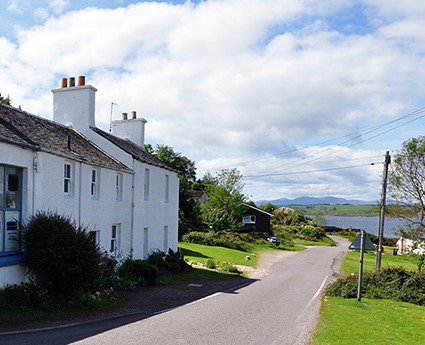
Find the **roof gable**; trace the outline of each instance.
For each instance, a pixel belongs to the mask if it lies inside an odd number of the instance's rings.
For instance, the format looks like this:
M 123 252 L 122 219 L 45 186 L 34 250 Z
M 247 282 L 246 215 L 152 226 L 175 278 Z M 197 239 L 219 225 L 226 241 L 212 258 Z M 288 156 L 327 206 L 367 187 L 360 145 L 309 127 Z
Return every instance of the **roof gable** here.
M 120 138 L 104 131 L 96 127 L 90 127 L 94 132 L 100 135 L 130 155 L 135 159 L 143 163 L 149 164 L 175 172 L 176 170 L 172 168 L 168 165 L 153 155 L 149 153 L 143 148 L 137 144 L 127 139 Z
M 82 135 L 71 128 L 60 124 L 28 113 L 13 107 L 4 105 L 0 105 L 0 141 L 33 149 L 39 151 L 45 151 L 60 156 L 98 166 L 123 171 L 132 171 L 123 164 L 103 151 Z

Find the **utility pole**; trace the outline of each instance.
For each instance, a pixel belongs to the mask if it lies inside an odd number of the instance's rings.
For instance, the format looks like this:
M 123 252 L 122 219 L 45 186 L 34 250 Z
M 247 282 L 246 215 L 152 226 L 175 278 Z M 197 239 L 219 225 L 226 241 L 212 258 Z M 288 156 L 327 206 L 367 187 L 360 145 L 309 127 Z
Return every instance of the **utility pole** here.
M 360 303 L 361 301 L 361 297 L 363 281 L 363 272 L 364 252 L 364 230 L 360 229 L 361 234 L 360 251 L 359 274 L 358 275 L 358 282 L 357 299 Z
M 378 238 L 378 242 L 379 240 L 376 259 L 376 266 L 375 268 L 376 272 L 379 272 L 381 268 L 381 262 L 383 250 L 383 241 L 385 216 L 386 196 L 387 189 L 388 171 L 388 167 L 391 162 L 391 157 L 388 150 L 385 156 L 383 174 L 382 191 L 381 195 L 380 214 L 379 225 Z

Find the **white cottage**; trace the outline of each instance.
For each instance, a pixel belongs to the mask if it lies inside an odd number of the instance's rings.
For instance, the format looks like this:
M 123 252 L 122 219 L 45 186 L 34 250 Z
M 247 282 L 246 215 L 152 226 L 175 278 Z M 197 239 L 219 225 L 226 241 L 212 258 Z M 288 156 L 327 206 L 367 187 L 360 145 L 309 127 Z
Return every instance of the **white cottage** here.
M 143 258 L 156 249 L 164 251 L 177 249 L 178 223 L 178 177 L 175 171 L 144 150 L 144 119 L 121 120 L 114 123 L 114 135 L 96 128 L 94 118 L 96 88 L 85 85 L 84 77 L 80 77 L 77 87 L 74 79 L 63 80 L 61 88 L 52 90 L 54 98 L 54 121 L 47 120 L 6 105 L 0 105 L 0 285 L 24 281 L 25 268 L 19 265 L 22 251 L 16 239 L 19 234 L 19 222 L 24 221 L 39 210 L 58 212 L 72 217 L 78 225 L 86 226 L 98 244 L 108 250 L 126 255 L 132 252 L 135 258 Z

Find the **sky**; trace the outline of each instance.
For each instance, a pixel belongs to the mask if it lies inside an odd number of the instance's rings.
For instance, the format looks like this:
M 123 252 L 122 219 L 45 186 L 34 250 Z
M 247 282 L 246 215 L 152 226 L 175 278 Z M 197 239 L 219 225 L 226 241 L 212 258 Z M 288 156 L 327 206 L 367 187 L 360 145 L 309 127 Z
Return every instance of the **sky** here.
M 9 95 L 13 106 L 52 120 L 52 89 L 59 87 L 61 78 L 86 75 L 86 83 L 96 87 L 96 126 L 108 131 L 110 119 L 121 119 L 121 113 L 135 111 L 146 120 L 146 142 L 154 145 L 168 145 L 194 162 L 200 179 L 208 172 L 214 175 L 224 169 L 238 169 L 243 176 L 244 192 L 249 199 L 257 201 L 284 198 L 331 196 L 376 202 L 380 199 L 384 156 L 387 150 L 393 156 L 407 139 L 425 134 L 425 29 L 425 2 L 417 0 L 219 0 L 194 1 L 57 0 L 0 0 L 0 94 Z

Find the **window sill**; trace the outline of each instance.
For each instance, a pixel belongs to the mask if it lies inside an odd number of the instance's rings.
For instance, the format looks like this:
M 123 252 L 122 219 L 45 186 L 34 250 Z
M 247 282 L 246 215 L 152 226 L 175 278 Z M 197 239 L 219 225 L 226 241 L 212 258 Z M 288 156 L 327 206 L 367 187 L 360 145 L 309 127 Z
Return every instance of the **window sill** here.
M 17 265 L 21 263 L 23 258 L 23 254 L 21 253 L 17 254 L 12 254 L 8 255 L 6 253 L 4 256 L 0 256 L 0 267 L 3 267 Z

